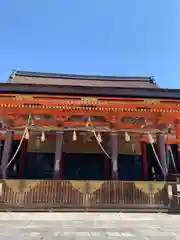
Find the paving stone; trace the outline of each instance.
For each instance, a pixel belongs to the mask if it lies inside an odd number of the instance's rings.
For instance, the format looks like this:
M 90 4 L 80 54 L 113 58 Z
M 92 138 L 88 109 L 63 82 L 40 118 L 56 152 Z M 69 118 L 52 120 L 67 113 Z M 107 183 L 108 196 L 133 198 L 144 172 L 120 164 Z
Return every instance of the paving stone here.
M 41 240 L 52 239 L 73 240 L 94 239 L 105 240 L 110 239 L 119 240 L 121 239 L 126 240 L 130 239 L 145 240 L 164 239 L 162 240 L 175 239 L 180 239 L 180 230 L 179 226 L 180 220 L 180 215 L 170 215 L 158 213 L 156 214 L 147 214 L 103 213 L 45 213 L 44 215 L 41 213 L 25 213 L 21 214 L 17 213 L 16 214 L 8 213 L 0 213 L 0 239 L 10 240 L 15 239 L 21 240 L 22 239 Z

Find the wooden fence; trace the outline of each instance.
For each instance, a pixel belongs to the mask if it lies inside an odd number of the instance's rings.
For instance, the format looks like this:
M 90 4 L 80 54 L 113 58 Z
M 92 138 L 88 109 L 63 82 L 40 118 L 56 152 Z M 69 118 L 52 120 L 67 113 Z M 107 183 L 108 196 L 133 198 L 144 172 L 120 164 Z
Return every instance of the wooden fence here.
M 124 209 L 156 209 L 168 209 L 170 202 L 176 209 L 180 209 L 179 198 L 168 200 L 167 182 L 133 182 L 111 181 L 75 181 L 53 180 L 1 180 L 0 185 L 0 210 L 41 210 L 53 210 L 51 211 L 60 210 L 74 210 L 86 211 L 101 210 L 115 210 L 120 211 Z

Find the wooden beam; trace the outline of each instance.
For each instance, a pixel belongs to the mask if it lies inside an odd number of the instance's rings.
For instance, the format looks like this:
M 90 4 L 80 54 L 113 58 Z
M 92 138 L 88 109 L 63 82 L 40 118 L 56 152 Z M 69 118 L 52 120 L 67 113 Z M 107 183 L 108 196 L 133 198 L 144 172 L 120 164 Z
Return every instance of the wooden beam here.
M 48 100 L 57 100 L 55 101 L 62 99 L 77 100 L 82 98 L 86 98 L 83 96 L 75 96 L 59 95 L 55 94 L 57 95 L 38 94 L 11 94 L 1 93 L 0 96 L 0 98 L 10 99 L 14 100 L 19 99 L 26 100 L 30 98 L 31 98 L 37 101 L 38 100 L 43 100 L 41 99 Z M 138 101 L 145 102 L 149 102 L 147 98 L 133 98 L 127 97 L 129 98 L 117 97 L 98 97 L 98 100 L 105 101 L 134 101 L 132 102 Z M 180 100 L 168 99 L 168 100 L 160 98 L 161 99 L 151 99 L 152 103 L 154 101 L 159 101 L 166 104 L 168 103 L 175 104 L 179 104 L 180 102 Z
M 67 100 L 67 97 L 63 99 L 63 98 L 56 99 L 50 98 L 51 99 L 43 98 L 33 98 L 35 97 L 29 98 L 23 98 L 23 94 L 21 100 L 21 94 L 19 98 L 5 97 L 7 98 L 0 97 L 0 106 L 3 107 L 7 108 L 15 106 L 16 107 L 21 107 L 25 108 L 29 106 L 27 105 L 32 105 L 33 108 L 44 107 L 42 108 L 47 108 L 70 107 L 74 106 L 78 107 L 87 106 L 85 107 L 93 106 L 101 108 L 146 108 L 154 110 L 159 110 L 163 109 L 162 111 L 163 113 L 163 110 L 175 110 L 180 111 L 180 101 L 173 103 L 171 100 L 168 105 L 168 101 L 164 102 L 161 103 L 160 100 L 154 100 L 149 101 L 149 99 L 124 99 L 120 98 L 115 100 L 112 99 L 114 98 L 106 98 L 103 100 L 99 98 L 97 98 L 97 102 L 89 101 L 88 102 L 88 98 L 81 98 L 81 100 L 77 99 Z
M 172 138 L 168 138 L 166 141 L 166 143 L 171 145 L 172 144 L 180 144 L 180 139 Z M 13 135 L 13 140 L 20 140 L 22 137 L 22 135 L 14 134 Z M 48 135 L 47 138 L 48 140 L 55 141 L 56 137 L 55 139 L 55 135 Z M 5 134 L 1 134 L 0 136 L 0 140 L 5 140 L 7 137 L 7 135 Z M 143 137 L 143 142 L 144 140 L 147 144 L 149 141 L 147 137 Z M 173 135 L 174 137 L 176 136 L 174 135 Z
M 12 116 L 15 112 L 17 116 L 21 117 L 24 115 L 34 114 L 39 115 L 50 115 L 54 117 L 55 118 L 58 116 L 66 116 L 70 117 L 74 115 L 78 115 L 82 116 L 86 115 L 91 116 L 103 116 L 107 117 L 108 120 L 112 114 L 118 115 L 117 116 L 117 118 L 120 119 L 124 117 L 143 117 L 149 119 L 157 119 L 159 114 L 162 114 L 160 121 L 170 122 L 174 122 L 177 117 L 179 117 L 179 113 L 177 112 L 166 113 L 145 111 L 135 111 L 135 109 L 132 109 L 132 111 L 125 110 L 123 111 L 116 111 L 115 109 L 111 111 L 107 111 L 106 108 L 95 109 L 89 108 L 83 107 L 85 108 L 73 109 L 69 108 L 69 110 L 67 109 L 59 109 L 49 108 L 51 109 L 45 108 L 29 108 L 11 107 L 9 108 L 0 108 L 0 112 L 1 116 L 9 118 L 9 116 L 12 120 Z

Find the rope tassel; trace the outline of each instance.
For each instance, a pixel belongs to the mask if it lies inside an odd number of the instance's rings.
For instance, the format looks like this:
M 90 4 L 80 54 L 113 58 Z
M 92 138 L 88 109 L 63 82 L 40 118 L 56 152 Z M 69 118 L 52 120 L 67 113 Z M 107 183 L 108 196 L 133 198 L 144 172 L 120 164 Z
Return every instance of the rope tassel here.
M 148 134 L 148 138 L 150 143 L 153 144 L 154 142 L 154 140 L 151 134 L 149 132 Z
M 29 138 L 29 132 L 27 127 L 25 130 L 25 134 L 24 137 L 27 141 Z
M 45 134 L 46 133 L 42 132 L 41 137 L 41 142 L 44 142 L 45 140 Z
M 125 141 L 127 142 L 131 142 L 129 141 L 131 140 L 129 135 L 126 131 L 125 133 Z
M 101 135 L 102 134 L 98 133 L 97 138 L 98 142 L 101 143 L 102 141 Z
M 77 135 L 75 129 L 73 132 L 73 139 L 71 140 L 76 141 L 77 139 Z

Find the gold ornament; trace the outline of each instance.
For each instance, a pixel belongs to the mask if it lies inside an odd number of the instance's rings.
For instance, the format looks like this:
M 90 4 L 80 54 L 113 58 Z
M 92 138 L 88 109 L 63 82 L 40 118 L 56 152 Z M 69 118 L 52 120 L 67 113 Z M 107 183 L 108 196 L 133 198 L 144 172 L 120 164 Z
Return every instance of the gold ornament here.
M 101 187 L 104 182 L 102 181 L 70 181 L 71 185 L 72 183 L 73 188 L 75 188 L 77 190 L 81 193 L 86 193 L 91 194 L 95 192 L 96 191 L 101 188 Z
M 88 193 L 91 194 L 98 190 L 102 187 L 103 181 L 88 181 Z
M 155 194 L 162 190 L 164 188 L 165 182 L 136 182 L 135 185 L 135 187 L 139 189 L 141 191 L 147 194 L 152 193 L 150 194 Z
M 72 183 L 73 188 L 74 188 L 80 192 L 80 193 L 84 193 L 85 189 L 85 181 L 70 181 L 71 185 Z
M 38 180 L 5 180 L 5 182 L 10 189 L 14 192 L 18 192 L 25 193 L 29 192 L 30 190 L 34 188 L 38 185 L 40 181 Z

